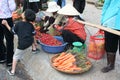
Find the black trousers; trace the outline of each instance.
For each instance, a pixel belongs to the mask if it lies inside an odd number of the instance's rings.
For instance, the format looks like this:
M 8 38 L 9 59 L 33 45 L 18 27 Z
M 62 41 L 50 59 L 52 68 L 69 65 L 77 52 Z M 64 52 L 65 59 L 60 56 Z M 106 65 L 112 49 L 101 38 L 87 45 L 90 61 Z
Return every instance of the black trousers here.
M 7 58 L 7 63 L 11 63 L 12 61 L 13 56 L 14 52 L 13 49 L 14 51 L 14 42 L 13 44 L 14 40 L 14 35 L 3 25 L 1 23 L 3 19 L 0 19 L 0 58 L 1 60 Z M 12 18 L 7 18 L 9 19 L 5 19 L 7 20 L 9 25 L 11 26 L 9 27 L 13 27 L 13 23 Z M 6 41 L 5 43 L 4 41 L 4 37 Z
M 26 0 L 24 0 L 23 7 L 23 11 L 25 11 L 27 9 L 32 9 L 36 14 L 38 12 L 40 8 L 43 8 L 41 6 L 43 5 L 39 3 L 41 2 L 29 2 Z
M 105 48 L 106 52 L 109 52 L 116 53 L 118 49 L 119 48 L 119 54 L 120 52 L 120 36 L 110 33 L 105 31 Z M 119 47 L 118 46 L 119 44 Z
M 77 42 L 78 41 L 84 44 L 85 41 L 76 35 L 71 32 L 67 30 L 63 30 L 62 33 L 63 40 L 66 42 L 69 42 L 67 43 L 72 45 L 73 42 Z
M 62 6 L 62 0 L 58 0 L 57 3 L 61 8 Z
M 85 0 L 74 0 L 73 3 L 73 5 L 78 12 L 83 13 L 83 11 L 85 7 L 85 2 L 86 4 Z

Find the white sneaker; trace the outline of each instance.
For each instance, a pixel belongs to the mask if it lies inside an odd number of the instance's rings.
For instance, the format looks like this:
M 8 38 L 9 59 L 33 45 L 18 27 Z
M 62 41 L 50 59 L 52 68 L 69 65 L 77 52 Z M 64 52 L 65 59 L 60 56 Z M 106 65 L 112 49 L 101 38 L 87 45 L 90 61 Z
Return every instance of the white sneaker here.
M 7 70 L 8 74 L 12 76 L 14 76 L 14 73 L 11 72 L 11 69 Z

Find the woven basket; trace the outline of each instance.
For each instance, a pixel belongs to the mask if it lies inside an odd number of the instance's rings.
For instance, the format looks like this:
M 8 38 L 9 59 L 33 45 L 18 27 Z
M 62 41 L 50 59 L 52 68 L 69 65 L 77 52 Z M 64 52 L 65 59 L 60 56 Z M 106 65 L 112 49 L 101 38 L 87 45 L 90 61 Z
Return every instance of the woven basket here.
M 64 71 L 60 69 L 59 69 L 53 65 L 53 60 L 59 56 L 59 54 L 54 55 L 51 59 L 51 66 L 58 71 L 69 74 L 78 74 L 83 73 L 87 71 L 92 67 L 92 63 L 90 61 L 90 65 L 84 68 L 81 69 L 83 70 L 78 71 L 74 71 L 72 72 L 68 71 Z M 89 61 L 87 58 L 86 59 Z

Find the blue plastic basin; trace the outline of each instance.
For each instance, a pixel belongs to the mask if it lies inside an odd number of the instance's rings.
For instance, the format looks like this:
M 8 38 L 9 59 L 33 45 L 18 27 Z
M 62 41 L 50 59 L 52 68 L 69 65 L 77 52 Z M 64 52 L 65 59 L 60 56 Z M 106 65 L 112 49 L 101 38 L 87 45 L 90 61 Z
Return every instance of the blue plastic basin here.
M 55 53 L 53 54 L 62 52 L 67 44 L 67 43 L 64 42 L 62 37 L 60 36 L 54 36 L 56 39 L 62 42 L 62 45 L 57 46 L 53 46 L 47 45 L 41 42 L 40 43 L 41 47 L 43 50 L 44 51 L 50 53 Z

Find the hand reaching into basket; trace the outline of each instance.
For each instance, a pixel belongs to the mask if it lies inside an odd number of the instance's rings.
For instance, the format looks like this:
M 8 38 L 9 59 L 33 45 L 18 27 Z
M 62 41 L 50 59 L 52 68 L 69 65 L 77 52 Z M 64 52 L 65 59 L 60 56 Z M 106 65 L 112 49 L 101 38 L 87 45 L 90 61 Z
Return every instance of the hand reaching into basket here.
M 40 32 L 43 33 L 47 33 L 45 32 L 49 31 L 49 27 L 54 23 L 55 19 L 56 18 L 52 17 L 46 16 L 44 20 L 45 21 L 43 27 L 41 27 Z

